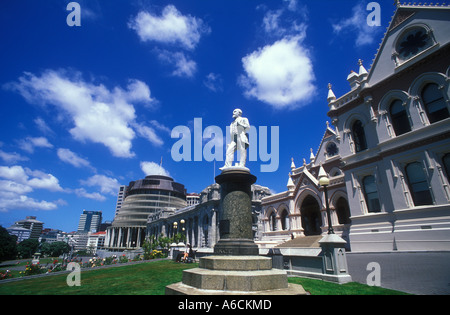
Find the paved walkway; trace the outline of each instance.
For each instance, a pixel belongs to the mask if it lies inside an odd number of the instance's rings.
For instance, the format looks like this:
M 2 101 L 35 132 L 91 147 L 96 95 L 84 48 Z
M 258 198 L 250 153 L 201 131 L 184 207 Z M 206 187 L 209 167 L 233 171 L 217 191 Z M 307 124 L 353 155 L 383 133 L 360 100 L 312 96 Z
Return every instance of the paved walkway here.
M 353 280 L 362 283 L 366 283 L 367 276 L 372 272 L 372 268 L 367 272 L 367 265 L 371 262 L 375 262 L 380 265 L 381 287 L 392 289 L 415 294 L 438 295 L 450 295 L 450 252 L 394 252 L 392 253 L 347 253 L 348 268 Z

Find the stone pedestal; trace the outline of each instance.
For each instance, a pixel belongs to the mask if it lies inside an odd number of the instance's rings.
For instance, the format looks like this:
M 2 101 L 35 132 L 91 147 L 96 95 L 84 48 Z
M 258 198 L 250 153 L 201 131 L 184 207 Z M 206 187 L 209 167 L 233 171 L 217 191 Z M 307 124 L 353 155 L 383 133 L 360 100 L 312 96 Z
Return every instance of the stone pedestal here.
M 272 295 L 305 295 L 306 293 L 302 286 L 287 283 L 287 274 L 285 270 L 272 269 L 272 262 L 271 258 L 259 256 L 210 256 L 200 258 L 199 268 L 184 270 L 182 282 L 173 284 L 166 287 L 166 294 L 169 295 Z
M 247 168 L 237 167 L 231 167 L 224 170 L 221 174 L 216 177 L 216 182 L 221 186 L 221 203 L 219 227 L 220 241 L 214 246 L 214 255 L 259 255 L 258 246 L 253 242 L 252 219 L 252 211 L 251 204 L 252 198 L 251 187 L 256 181 L 256 177 L 250 173 Z
M 259 256 L 258 246 L 253 242 L 251 199 L 252 201 L 251 185 L 256 182 L 256 177 L 250 173 L 247 168 L 237 167 L 223 169 L 222 174 L 216 177 L 216 181 L 221 187 L 220 219 L 219 224 L 220 239 L 214 248 L 214 255 L 200 258 L 199 268 L 184 270 L 182 282 L 176 283 L 166 287 L 166 294 L 179 295 L 234 295 L 238 294 L 247 295 L 299 295 L 306 294 L 302 286 L 288 283 L 286 271 L 272 268 L 272 258 Z

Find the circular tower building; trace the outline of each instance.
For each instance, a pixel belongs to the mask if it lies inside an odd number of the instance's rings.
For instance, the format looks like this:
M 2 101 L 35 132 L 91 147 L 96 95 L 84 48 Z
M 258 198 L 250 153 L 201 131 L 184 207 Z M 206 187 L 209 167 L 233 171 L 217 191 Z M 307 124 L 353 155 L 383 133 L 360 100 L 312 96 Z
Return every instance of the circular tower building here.
M 108 229 L 105 244 L 106 248 L 112 250 L 136 249 L 141 247 L 146 235 L 147 218 L 158 210 L 166 208 L 173 208 L 178 209 L 186 206 L 186 191 L 184 185 L 176 182 L 170 177 L 158 175 L 151 175 L 139 180 L 130 182 L 126 188 L 123 202 L 121 207 L 116 215 L 112 224 Z

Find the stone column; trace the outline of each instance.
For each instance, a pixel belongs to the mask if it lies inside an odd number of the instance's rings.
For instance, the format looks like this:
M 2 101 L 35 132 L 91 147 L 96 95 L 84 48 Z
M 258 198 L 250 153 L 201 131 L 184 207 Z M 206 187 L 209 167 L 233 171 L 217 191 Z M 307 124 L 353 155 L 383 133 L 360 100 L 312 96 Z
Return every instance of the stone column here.
M 221 186 L 221 199 L 219 213 L 219 229 L 220 239 L 214 247 L 214 255 L 230 255 L 234 256 L 247 255 L 259 255 L 258 247 L 253 240 L 251 199 L 252 201 L 251 189 L 251 185 L 256 182 L 256 177 L 245 169 L 237 167 L 232 167 L 223 171 L 220 175 L 216 177 L 216 182 Z

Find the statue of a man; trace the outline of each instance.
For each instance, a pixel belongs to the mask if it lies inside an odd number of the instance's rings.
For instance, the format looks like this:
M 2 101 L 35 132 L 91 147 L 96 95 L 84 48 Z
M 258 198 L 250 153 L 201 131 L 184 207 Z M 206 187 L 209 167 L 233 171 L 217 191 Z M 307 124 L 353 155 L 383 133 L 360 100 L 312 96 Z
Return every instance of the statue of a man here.
M 231 167 L 234 159 L 234 154 L 237 149 L 240 153 L 239 167 L 245 167 L 246 160 L 247 156 L 247 149 L 249 146 L 249 142 L 246 133 L 250 130 L 250 126 L 249 122 L 247 118 L 242 117 L 242 110 L 236 108 L 233 112 L 234 121 L 231 123 L 230 128 L 231 141 L 227 146 L 226 159 L 224 167 L 220 168 L 222 170 L 226 168 Z

